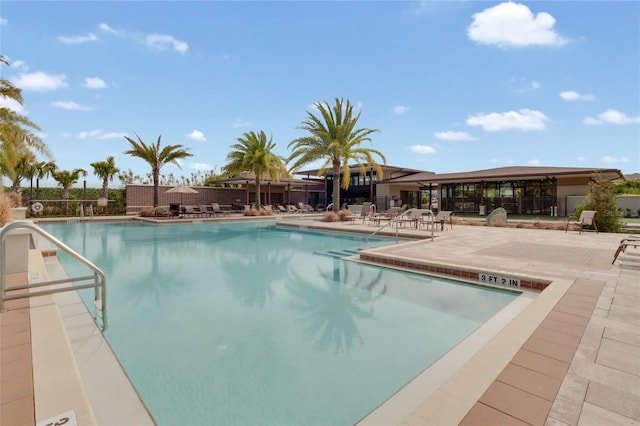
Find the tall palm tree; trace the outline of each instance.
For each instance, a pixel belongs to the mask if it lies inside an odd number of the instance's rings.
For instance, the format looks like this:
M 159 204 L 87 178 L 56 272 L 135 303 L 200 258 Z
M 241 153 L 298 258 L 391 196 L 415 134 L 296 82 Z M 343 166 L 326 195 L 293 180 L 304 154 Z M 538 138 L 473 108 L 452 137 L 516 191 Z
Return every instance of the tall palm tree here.
M 377 129 L 355 128 L 362 112 L 354 116 L 353 107 L 347 99 L 346 106 L 342 99 L 335 98 L 335 104 L 332 108 L 327 102 L 317 102 L 313 104 L 320 113 L 318 117 L 311 112 L 307 112 L 308 118 L 298 128 L 308 131 L 310 135 L 290 141 L 288 147 L 294 149 L 289 158 L 291 168 L 296 169 L 311 162 L 324 159 L 325 162 L 318 172 L 321 176 L 327 167 L 331 167 L 333 174 L 333 211 L 337 212 L 340 207 L 340 187 L 348 190 L 350 182 L 350 175 L 349 162 L 353 161 L 359 166 L 361 174 L 365 174 L 367 166 L 371 166 L 375 168 L 379 177 L 382 178 L 383 174 L 381 167 L 372 156 L 376 155 L 386 162 L 384 155 L 378 150 L 359 146 L 366 141 L 371 141 L 370 135 L 378 131 Z M 341 171 L 345 174 L 340 178 Z
M 283 159 L 273 152 L 276 144 L 272 142 L 272 138 L 267 139 L 266 135 L 263 130 L 258 133 L 252 131 L 246 133 L 241 137 L 236 140 L 239 142 L 231 146 L 233 150 L 227 156 L 228 163 L 222 169 L 223 173 L 229 176 L 237 176 L 244 171 L 252 172 L 255 176 L 256 192 L 256 202 L 259 208 L 261 203 L 261 182 L 264 177 L 268 176 L 276 181 L 288 175 Z
M 88 174 L 84 169 L 78 168 L 72 171 L 64 170 L 56 171 L 52 173 L 52 177 L 56 180 L 63 189 L 62 194 L 62 198 L 65 200 L 69 200 L 69 189 L 79 180 L 80 176 L 85 176 Z
M 33 175 L 36 179 L 36 198 L 40 198 L 39 189 L 40 191 L 39 185 L 39 181 L 50 175 L 57 170 L 57 164 L 53 161 L 44 162 L 46 161 L 40 161 L 34 165 L 34 171 Z
M 113 156 L 109 156 L 105 161 L 101 161 L 90 163 L 93 168 L 95 175 L 102 179 L 102 198 L 108 198 L 108 191 L 109 181 L 112 181 L 116 174 L 121 171 L 115 166 L 115 161 Z
M 159 191 L 159 181 L 161 168 L 168 163 L 172 163 L 181 168 L 178 160 L 192 156 L 192 154 L 188 152 L 189 148 L 184 148 L 183 145 L 168 145 L 162 148 L 160 147 L 161 139 L 161 134 L 158 138 L 156 144 L 147 145 L 137 134 L 138 142 L 126 136 L 124 137 L 131 145 L 131 149 L 124 152 L 125 154 L 140 158 L 144 160 L 151 166 L 154 189 L 153 203 L 154 207 L 158 207 Z
M 12 192 L 21 195 L 21 180 L 29 173 L 23 173 L 26 164 L 35 162 L 34 150 L 44 154 L 50 157 L 51 155 L 45 144 L 32 130 L 40 130 L 38 125 L 19 113 L 6 107 L 0 107 L 0 174 L 9 177 L 12 181 Z M 0 97 L 15 100 L 18 104 L 23 105 L 23 98 L 20 89 L 4 78 L 0 78 Z M 0 63 L 8 64 L 6 58 L 0 55 Z

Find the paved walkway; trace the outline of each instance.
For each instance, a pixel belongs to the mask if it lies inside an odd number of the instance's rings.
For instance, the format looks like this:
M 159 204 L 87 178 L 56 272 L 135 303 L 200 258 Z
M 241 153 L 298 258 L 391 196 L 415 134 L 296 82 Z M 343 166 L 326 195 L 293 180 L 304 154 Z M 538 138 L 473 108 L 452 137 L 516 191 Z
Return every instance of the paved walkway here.
M 435 232 L 433 241 L 430 231 L 405 229 L 398 232 L 403 235 L 412 235 L 423 239 L 370 251 L 376 256 L 412 266 L 446 265 L 448 271 L 473 271 L 501 276 L 533 277 L 552 283 L 499 333 L 433 392 L 421 393 L 420 388 L 412 388 L 413 397 L 397 403 L 391 400 L 369 418 L 363 420 L 363 424 L 445 425 L 466 424 L 629 425 L 640 425 L 640 250 L 632 249 L 621 255 L 614 266 L 611 261 L 619 241 L 624 235 L 569 232 L 560 231 L 454 225 L 453 229 Z M 27 320 L 22 311 L 18 313 L 5 312 L 0 315 L 2 350 L 2 424 L 33 424 L 29 422 L 11 422 L 13 408 L 19 409 L 32 392 L 11 393 L 7 390 L 17 385 L 17 376 L 7 373 L 23 352 L 25 341 L 11 337 L 14 332 L 24 336 L 27 329 L 13 321 L 19 316 Z M 305 226 L 371 233 L 375 229 L 364 224 L 326 223 L 311 219 L 298 224 Z M 27 388 L 39 379 L 26 374 Z

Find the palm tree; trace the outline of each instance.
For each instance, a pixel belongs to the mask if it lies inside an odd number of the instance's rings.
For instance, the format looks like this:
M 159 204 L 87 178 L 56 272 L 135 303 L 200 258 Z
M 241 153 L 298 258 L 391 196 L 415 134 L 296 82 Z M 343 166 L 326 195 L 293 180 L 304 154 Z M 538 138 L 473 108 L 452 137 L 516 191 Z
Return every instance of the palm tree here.
M 361 112 L 354 116 L 353 107 L 347 99 L 345 106 L 342 99 L 335 98 L 335 104 L 332 108 L 327 102 L 316 102 L 313 106 L 322 114 L 318 117 L 311 112 L 307 112 L 308 116 L 299 128 L 308 131 L 310 135 L 290 141 L 288 147 L 294 149 L 288 161 L 296 160 L 290 165 L 293 170 L 301 166 L 317 160 L 326 159 L 319 171 L 319 175 L 324 174 L 325 169 L 330 166 L 333 172 L 333 211 L 337 212 L 340 207 L 340 187 L 348 190 L 350 182 L 350 175 L 349 162 L 353 161 L 359 166 L 361 174 L 365 174 L 368 165 L 375 168 L 380 179 L 383 175 L 381 167 L 373 158 L 374 154 L 378 156 L 386 163 L 386 159 L 380 151 L 359 146 L 362 142 L 371 141 L 370 135 L 378 131 L 377 129 L 355 128 Z M 340 175 L 342 170 L 344 174 L 341 181 Z
M 25 167 L 32 165 L 35 160 L 33 149 L 50 157 L 51 155 L 43 141 L 32 130 L 40 130 L 39 126 L 24 116 L 6 107 L 0 107 L 0 174 L 9 177 L 12 182 L 12 191 L 21 196 L 21 180 L 27 175 Z M 20 89 L 4 78 L 0 78 L 0 97 L 15 100 L 18 104 L 23 105 L 23 98 Z M 9 64 L 4 56 L 0 56 L 0 63 Z
M 184 148 L 183 145 L 168 145 L 162 148 L 160 147 L 161 139 L 161 134 L 158 138 L 156 144 L 146 145 L 137 134 L 138 142 L 126 136 L 125 139 L 130 143 L 132 148 L 124 152 L 125 154 L 140 158 L 144 160 L 151 166 L 154 189 L 153 206 L 158 207 L 159 191 L 159 181 L 161 168 L 168 163 L 172 163 L 181 168 L 178 160 L 192 156 L 188 151 L 188 148 Z
M 109 156 L 105 161 L 101 161 L 90 163 L 94 170 L 94 174 L 103 180 L 102 189 L 102 198 L 108 198 L 108 189 L 109 181 L 112 181 L 115 175 L 121 171 L 115 166 L 114 156 Z
M 42 161 L 34 164 L 34 171 L 33 175 L 36 179 L 36 196 L 37 200 L 40 196 L 39 191 L 40 190 L 39 185 L 39 181 L 50 175 L 57 170 L 57 166 L 54 160 L 48 162 Z
M 263 177 L 268 176 L 277 182 L 282 177 L 289 176 L 284 164 L 284 160 L 273 152 L 275 145 L 272 141 L 271 136 L 268 140 L 263 130 L 258 133 L 252 131 L 244 133 L 243 137 L 237 138 L 238 143 L 231 146 L 234 150 L 227 155 L 227 159 L 228 163 L 222 169 L 223 173 L 229 176 L 237 176 L 246 171 L 253 173 L 255 176 L 256 192 L 256 202 L 259 209 L 261 204 L 261 192 L 260 185 Z
M 85 176 L 88 174 L 84 169 L 78 168 L 72 171 L 64 170 L 56 171 L 51 173 L 52 177 L 59 183 L 59 185 L 63 187 L 62 198 L 65 200 L 69 200 L 69 189 L 78 181 L 80 176 Z

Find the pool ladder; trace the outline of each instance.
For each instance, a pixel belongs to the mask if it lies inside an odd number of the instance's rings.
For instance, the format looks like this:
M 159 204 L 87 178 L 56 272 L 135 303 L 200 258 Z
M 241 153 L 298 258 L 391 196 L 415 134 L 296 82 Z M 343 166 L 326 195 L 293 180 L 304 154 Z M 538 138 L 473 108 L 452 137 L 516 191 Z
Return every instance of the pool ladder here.
M 4 311 L 4 302 L 6 301 L 77 290 L 94 288 L 94 319 L 103 332 L 107 327 L 106 282 L 106 278 L 103 272 L 91 262 L 38 226 L 29 221 L 15 221 L 4 226 L 0 231 L 1 244 L 0 249 L 0 282 L 1 286 L 0 303 L 0 311 Z M 12 286 L 8 289 L 6 283 L 6 272 L 7 268 L 6 261 L 6 239 L 14 230 L 26 229 L 36 233 L 44 238 L 94 272 L 91 275 L 32 283 L 27 280 L 27 284 Z M 33 235 L 29 234 L 31 248 L 33 248 Z M 87 282 L 91 282 L 83 284 L 73 284 L 77 282 Z M 13 294 L 7 294 L 9 290 Z

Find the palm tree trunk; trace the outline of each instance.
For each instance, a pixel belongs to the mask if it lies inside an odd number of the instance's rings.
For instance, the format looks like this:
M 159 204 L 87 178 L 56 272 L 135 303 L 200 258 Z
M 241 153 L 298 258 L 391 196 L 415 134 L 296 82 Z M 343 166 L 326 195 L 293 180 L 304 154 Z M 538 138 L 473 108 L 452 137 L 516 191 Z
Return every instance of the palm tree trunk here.
M 108 179 L 106 178 L 103 179 L 102 192 L 102 197 L 104 198 L 108 198 Z
M 261 191 L 260 184 L 261 178 L 259 174 L 256 174 L 256 201 L 257 209 L 260 210 L 261 206 Z
M 334 176 L 333 183 L 333 211 L 337 213 L 340 209 L 340 162 L 334 162 L 333 167 L 333 172 Z
M 155 169 L 154 168 L 153 172 L 154 195 L 153 196 L 153 207 L 157 207 L 158 205 L 159 193 L 159 170 Z

